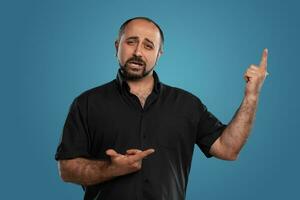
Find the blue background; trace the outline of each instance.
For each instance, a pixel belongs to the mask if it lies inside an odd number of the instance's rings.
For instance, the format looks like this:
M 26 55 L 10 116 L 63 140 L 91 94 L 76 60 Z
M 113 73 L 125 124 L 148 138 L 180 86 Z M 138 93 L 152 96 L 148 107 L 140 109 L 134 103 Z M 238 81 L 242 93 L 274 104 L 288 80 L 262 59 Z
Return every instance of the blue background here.
M 269 74 L 262 89 L 255 125 L 246 145 L 242 150 L 238 160 L 233 162 L 220 160 L 213 158 L 207 160 L 200 150 L 196 147 L 187 192 L 187 199 L 229 199 L 233 200 L 244 199 L 300 199 L 299 190 L 300 167 L 299 146 L 299 90 L 298 75 L 300 71 L 299 61 L 300 5 L 297 1 L 261 0 L 237 1 L 151 1 L 147 0 L 133 1 L 95 1 L 56 0 L 42 1 L 34 0 L 21 1 L 11 0 L 0 2 L 0 17 L 1 27 L 0 47 L 1 131 L 1 184 L 1 199 L 82 199 L 83 191 L 78 185 L 63 183 L 59 178 L 54 157 L 69 106 L 74 97 L 86 90 L 114 79 L 118 68 L 115 56 L 114 42 L 119 27 L 124 20 L 136 16 L 147 16 L 157 21 L 165 32 L 165 53 L 161 58 L 156 69 L 162 81 L 189 91 L 200 97 L 212 113 L 225 123 L 229 122 L 242 100 L 245 84 L 243 78 L 243 74 L 249 65 L 259 63 L 263 48 L 269 48 Z

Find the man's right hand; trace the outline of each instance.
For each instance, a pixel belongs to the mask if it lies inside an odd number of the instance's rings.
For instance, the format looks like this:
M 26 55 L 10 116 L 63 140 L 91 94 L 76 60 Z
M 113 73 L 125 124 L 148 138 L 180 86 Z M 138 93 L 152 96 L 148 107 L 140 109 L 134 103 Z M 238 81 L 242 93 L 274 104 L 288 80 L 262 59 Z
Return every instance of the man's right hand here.
M 125 155 L 117 153 L 116 151 L 112 149 L 108 149 L 105 153 L 111 157 L 111 163 L 109 167 L 112 171 L 114 175 L 115 176 L 119 176 L 131 173 L 140 170 L 142 166 L 142 160 L 146 157 L 153 153 L 154 153 L 154 149 L 148 149 L 143 151 L 138 149 L 131 149 L 127 150 Z

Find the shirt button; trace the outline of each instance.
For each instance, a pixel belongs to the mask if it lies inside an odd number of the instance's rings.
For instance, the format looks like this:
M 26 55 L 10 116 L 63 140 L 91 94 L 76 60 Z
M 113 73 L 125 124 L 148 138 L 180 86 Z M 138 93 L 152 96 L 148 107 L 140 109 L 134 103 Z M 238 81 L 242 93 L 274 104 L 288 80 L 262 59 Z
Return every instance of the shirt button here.
M 146 138 L 146 134 L 143 134 L 143 138 L 145 139 Z
M 144 182 L 147 183 L 149 183 L 149 179 L 148 178 L 144 178 Z

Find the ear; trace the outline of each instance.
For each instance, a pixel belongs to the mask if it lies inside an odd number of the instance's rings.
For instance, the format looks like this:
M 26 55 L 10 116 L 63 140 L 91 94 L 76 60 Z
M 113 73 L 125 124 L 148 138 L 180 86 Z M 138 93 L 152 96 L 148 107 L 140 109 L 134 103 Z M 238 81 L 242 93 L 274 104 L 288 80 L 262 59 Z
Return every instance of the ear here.
M 159 49 L 157 57 L 158 60 L 163 53 L 163 50 L 161 49 Z
M 117 57 L 119 45 L 119 40 L 115 40 L 115 44 L 116 54 L 115 54 Z

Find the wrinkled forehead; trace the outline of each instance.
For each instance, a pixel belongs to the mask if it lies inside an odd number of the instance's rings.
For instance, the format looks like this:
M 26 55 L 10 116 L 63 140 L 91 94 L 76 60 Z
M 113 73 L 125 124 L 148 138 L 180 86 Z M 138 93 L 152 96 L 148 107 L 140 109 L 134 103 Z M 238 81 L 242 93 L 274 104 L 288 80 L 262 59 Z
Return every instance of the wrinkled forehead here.
M 158 28 L 151 22 L 145 20 L 139 19 L 131 21 L 126 25 L 126 26 L 122 35 L 125 39 L 129 37 L 137 37 L 142 40 L 146 38 L 150 40 L 155 43 L 160 43 L 160 33 Z

